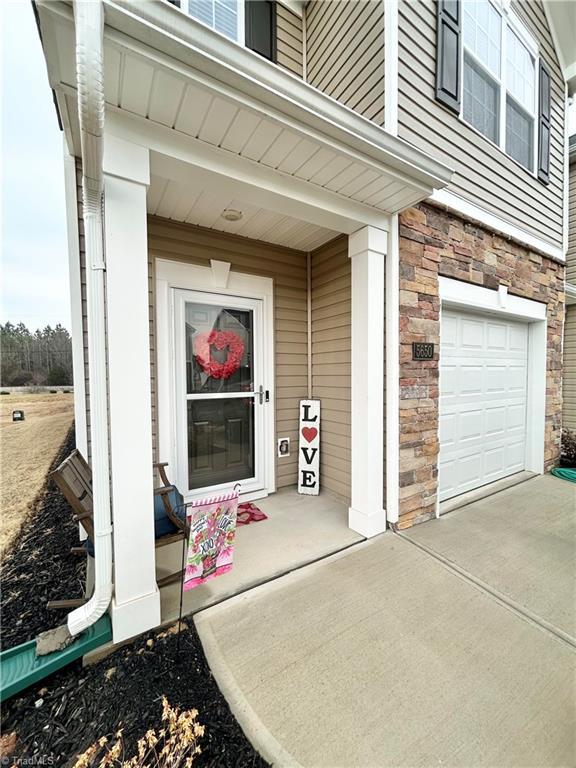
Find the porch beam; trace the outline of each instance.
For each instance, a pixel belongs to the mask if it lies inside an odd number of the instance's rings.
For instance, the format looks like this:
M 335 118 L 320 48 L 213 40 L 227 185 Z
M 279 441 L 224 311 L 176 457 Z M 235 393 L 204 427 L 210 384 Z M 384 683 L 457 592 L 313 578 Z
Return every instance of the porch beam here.
M 114 596 L 112 606 L 113 640 L 118 642 L 145 631 L 160 623 L 160 598 L 155 576 L 155 566 L 149 328 L 148 269 L 146 197 L 149 181 L 149 157 L 145 148 L 107 136 L 105 143 L 104 169 L 105 175 L 105 226 L 109 393 L 111 482 L 113 517 L 114 569 Z
M 352 472 L 351 505 L 349 509 L 349 527 L 367 538 L 383 532 L 386 527 L 386 513 L 384 507 L 384 379 L 385 267 L 388 240 L 386 231 L 370 226 L 354 232 L 349 238 L 349 256 L 351 260 L 352 281 L 351 430 L 351 468 Z
M 187 186 L 201 184 L 207 188 L 225 186 L 231 197 L 237 197 L 258 206 L 345 234 L 350 234 L 364 223 L 384 229 L 388 228 L 388 215 L 383 211 L 341 196 L 336 193 L 274 169 L 185 135 L 141 117 L 109 109 L 107 116 L 107 127 L 116 137 L 137 142 L 151 151 L 151 173 Z

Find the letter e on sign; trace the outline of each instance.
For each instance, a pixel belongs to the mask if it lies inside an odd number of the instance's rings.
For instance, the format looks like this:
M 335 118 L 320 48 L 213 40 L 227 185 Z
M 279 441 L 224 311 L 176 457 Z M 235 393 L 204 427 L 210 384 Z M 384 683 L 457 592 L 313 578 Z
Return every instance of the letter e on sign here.
M 299 431 L 298 483 L 298 493 L 309 495 L 318 495 L 320 487 L 319 468 L 320 444 L 320 400 L 301 400 L 300 404 Z

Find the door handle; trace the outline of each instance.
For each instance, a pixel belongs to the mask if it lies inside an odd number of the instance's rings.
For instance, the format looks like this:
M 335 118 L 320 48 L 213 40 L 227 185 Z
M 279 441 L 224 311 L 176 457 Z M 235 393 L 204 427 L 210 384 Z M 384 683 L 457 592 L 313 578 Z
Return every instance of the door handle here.
M 264 389 L 262 385 L 261 384 L 258 391 L 259 403 L 262 404 L 263 404 L 264 400 Z

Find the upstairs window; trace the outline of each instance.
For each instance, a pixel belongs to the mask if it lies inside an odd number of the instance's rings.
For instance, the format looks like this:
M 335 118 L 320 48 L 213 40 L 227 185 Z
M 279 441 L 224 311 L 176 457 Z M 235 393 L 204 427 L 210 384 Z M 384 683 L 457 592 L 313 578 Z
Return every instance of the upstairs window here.
M 229 38 L 239 42 L 243 42 L 244 32 L 244 3 L 237 0 L 182 0 L 182 9 L 186 11 L 186 3 L 189 15 Z
M 505 0 L 436 0 L 437 26 L 436 98 L 440 102 L 547 185 L 550 180 L 551 82 L 550 73 L 540 58 L 537 44 L 509 8 Z
M 181 8 L 194 18 L 229 38 L 241 44 L 273 62 L 276 58 L 276 4 L 271 0 L 181 0 Z M 180 0 L 170 0 L 178 5 Z
M 474 0 L 463 3 L 463 71 L 462 118 L 486 137 L 499 146 L 511 157 L 530 171 L 534 171 L 535 159 L 536 87 L 536 58 L 513 25 L 490 0 Z

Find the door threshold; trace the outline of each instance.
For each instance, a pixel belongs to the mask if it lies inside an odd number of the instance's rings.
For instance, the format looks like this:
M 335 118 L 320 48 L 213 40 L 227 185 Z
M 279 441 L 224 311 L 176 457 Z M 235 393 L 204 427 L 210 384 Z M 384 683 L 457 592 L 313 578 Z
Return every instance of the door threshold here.
M 537 473 L 526 471 L 522 471 L 488 484 L 464 493 L 440 503 L 439 508 L 439 513 L 441 516 L 457 510 L 500 492 L 520 484 L 537 476 Z

